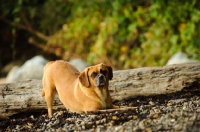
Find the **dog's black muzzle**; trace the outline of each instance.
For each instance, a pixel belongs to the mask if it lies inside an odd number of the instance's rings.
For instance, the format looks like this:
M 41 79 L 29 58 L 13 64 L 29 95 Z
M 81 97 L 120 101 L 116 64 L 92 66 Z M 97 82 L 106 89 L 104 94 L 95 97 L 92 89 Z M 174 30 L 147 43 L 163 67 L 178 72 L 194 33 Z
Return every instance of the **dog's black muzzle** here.
M 98 74 L 95 80 L 96 82 L 96 86 L 98 87 L 102 87 L 106 85 L 106 78 L 103 74 L 99 74 L 99 76 Z

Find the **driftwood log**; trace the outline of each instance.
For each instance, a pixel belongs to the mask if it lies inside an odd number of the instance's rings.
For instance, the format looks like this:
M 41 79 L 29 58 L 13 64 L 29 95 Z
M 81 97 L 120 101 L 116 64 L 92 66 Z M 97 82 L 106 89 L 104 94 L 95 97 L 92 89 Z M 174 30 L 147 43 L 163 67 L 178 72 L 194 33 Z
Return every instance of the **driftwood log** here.
M 155 67 L 139 68 L 135 69 L 114 71 L 114 76 L 112 81 L 110 81 L 109 91 L 113 100 L 120 100 L 137 97 L 138 96 L 151 96 L 155 95 L 168 94 L 183 90 L 184 89 L 189 89 L 193 87 L 198 87 L 200 90 L 200 63 L 193 63 L 189 64 L 173 65 L 161 67 Z M 27 81 L 16 82 L 18 83 L 0 84 L 0 119 L 8 118 L 13 115 L 18 113 L 30 111 L 34 112 L 44 110 L 46 109 L 46 103 L 43 97 L 41 97 L 42 84 L 41 80 L 25 80 Z M 65 109 L 61 102 L 59 100 L 57 95 L 54 101 L 54 109 Z

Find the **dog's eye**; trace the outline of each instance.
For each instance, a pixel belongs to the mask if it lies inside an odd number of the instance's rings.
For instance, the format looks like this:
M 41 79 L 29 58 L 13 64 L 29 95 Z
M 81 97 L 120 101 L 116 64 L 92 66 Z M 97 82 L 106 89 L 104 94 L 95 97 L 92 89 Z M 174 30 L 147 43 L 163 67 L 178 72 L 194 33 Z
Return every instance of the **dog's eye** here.
M 92 78 L 95 78 L 97 75 L 96 71 L 95 73 L 94 71 L 91 75 Z
M 104 75 L 106 75 L 107 71 L 105 70 L 100 70 L 100 74 L 101 73 Z

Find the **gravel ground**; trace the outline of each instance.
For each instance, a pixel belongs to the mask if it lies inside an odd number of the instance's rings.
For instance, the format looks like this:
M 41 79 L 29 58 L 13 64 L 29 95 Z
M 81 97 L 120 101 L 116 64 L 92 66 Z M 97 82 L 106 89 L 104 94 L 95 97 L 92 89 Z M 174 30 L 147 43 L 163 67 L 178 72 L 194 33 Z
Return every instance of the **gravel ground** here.
M 120 112 L 116 112 L 100 114 L 95 114 L 89 115 L 83 114 L 71 113 L 67 111 L 59 111 L 55 112 L 52 118 L 48 118 L 46 111 L 42 113 L 38 113 L 26 114 L 27 115 L 20 114 L 17 116 L 15 116 L 8 120 L 4 120 L 0 121 L 0 131 L 16 132 L 21 131 L 39 131 L 37 132 L 46 131 L 60 131 L 58 132 L 67 131 L 94 131 L 101 132 L 99 131 L 114 132 L 112 131 L 118 132 L 145 131 L 149 132 L 154 131 L 171 131 L 169 132 L 177 131 L 181 131 L 196 132 L 200 131 L 200 95 L 199 88 L 193 88 L 192 90 L 179 92 L 175 94 L 149 97 L 139 97 L 132 99 L 114 102 L 115 105 L 123 105 L 131 107 L 132 106 L 137 107 L 137 110 L 132 110 Z

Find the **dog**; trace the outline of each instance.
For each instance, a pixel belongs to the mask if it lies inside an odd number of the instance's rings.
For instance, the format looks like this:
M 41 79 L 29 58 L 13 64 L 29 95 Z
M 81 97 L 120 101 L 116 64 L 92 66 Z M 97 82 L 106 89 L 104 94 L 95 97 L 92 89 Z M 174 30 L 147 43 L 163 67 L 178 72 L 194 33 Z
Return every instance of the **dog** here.
M 42 95 L 45 99 L 47 104 L 49 117 L 52 117 L 53 114 L 52 107 L 55 93 L 57 92 L 59 96 L 60 101 L 64 104 L 65 108 L 72 112 L 83 113 L 89 111 L 93 111 L 112 108 L 112 100 L 110 96 L 108 88 L 109 84 L 109 80 L 113 79 L 113 74 L 112 67 L 106 65 L 102 63 L 94 66 L 91 66 L 87 68 L 81 73 L 73 66 L 66 61 L 60 60 L 56 60 L 58 61 L 51 61 L 46 64 L 44 68 L 43 80 L 43 86 Z

